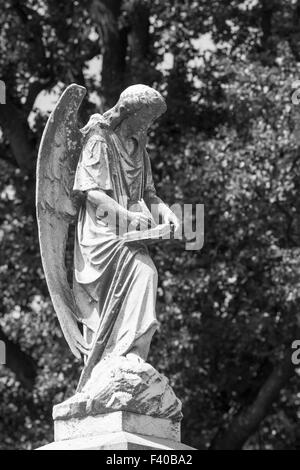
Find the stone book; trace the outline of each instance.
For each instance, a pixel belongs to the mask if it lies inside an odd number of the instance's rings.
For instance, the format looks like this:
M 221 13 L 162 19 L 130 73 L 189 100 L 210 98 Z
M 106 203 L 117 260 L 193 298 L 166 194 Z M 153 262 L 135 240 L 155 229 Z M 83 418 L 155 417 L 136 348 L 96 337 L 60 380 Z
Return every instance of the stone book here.
M 128 242 L 140 241 L 149 242 L 153 240 L 167 240 L 171 239 L 174 232 L 174 227 L 169 224 L 156 224 L 154 219 L 143 199 L 141 199 L 138 203 L 142 211 L 148 216 L 151 223 L 151 228 L 144 230 L 133 230 L 125 233 L 122 238 Z
M 137 230 L 132 231 L 125 233 L 122 237 L 125 241 L 129 242 L 140 241 L 147 241 L 151 242 L 153 240 L 168 240 L 172 238 L 173 231 L 173 227 L 169 224 L 159 224 L 153 228 L 141 231 Z

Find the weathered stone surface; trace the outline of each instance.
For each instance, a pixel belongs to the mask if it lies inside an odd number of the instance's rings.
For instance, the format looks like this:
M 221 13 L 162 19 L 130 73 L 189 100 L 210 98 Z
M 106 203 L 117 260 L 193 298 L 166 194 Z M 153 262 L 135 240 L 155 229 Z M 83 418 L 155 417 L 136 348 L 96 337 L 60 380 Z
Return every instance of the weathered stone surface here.
M 157 438 L 141 435 L 136 435 L 126 432 L 118 432 L 114 433 L 97 436 L 74 439 L 60 441 L 58 442 L 53 442 L 36 450 L 196 450 L 181 443 L 166 439 L 161 438 Z
M 97 415 L 114 411 L 124 411 L 161 418 L 165 418 L 175 421 L 180 421 L 182 417 L 180 400 L 176 397 L 165 376 L 159 373 L 149 364 L 132 355 L 110 358 L 102 361 L 95 367 L 91 376 L 81 393 L 77 393 L 69 399 L 53 408 L 53 420 L 63 420 Z
M 180 442 L 180 421 L 175 422 L 164 418 L 154 418 L 154 417 L 121 411 L 93 416 L 88 416 L 84 418 L 72 418 L 65 420 L 56 420 L 54 423 L 54 441 L 75 439 L 81 437 L 86 437 L 106 434 L 110 434 L 123 431 L 135 434 L 167 439 L 178 442 Z

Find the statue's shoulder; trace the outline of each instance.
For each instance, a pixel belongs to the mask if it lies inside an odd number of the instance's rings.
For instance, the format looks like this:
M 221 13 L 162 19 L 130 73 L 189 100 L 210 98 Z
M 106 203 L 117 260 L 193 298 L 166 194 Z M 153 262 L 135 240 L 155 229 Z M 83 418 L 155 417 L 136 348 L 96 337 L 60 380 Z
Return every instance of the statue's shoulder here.
M 83 138 L 84 143 L 86 143 L 92 141 L 103 141 L 104 143 L 108 143 L 109 141 L 109 133 L 108 129 L 104 127 L 99 124 L 96 124 L 92 127 L 91 127 L 89 131 L 84 135 L 84 140 Z
M 109 135 L 110 133 L 106 128 L 99 124 L 95 124 L 88 129 L 85 133 L 83 137 L 83 143 L 80 161 L 78 166 L 90 166 L 99 163 L 102 157 L 107 158 L 111 153 L 111 140 Z

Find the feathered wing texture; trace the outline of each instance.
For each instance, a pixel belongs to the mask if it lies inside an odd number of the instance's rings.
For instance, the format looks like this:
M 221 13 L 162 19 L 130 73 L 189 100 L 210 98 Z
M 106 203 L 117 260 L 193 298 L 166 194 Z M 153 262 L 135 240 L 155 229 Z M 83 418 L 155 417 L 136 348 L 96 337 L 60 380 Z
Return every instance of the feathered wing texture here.
M 73 83 L 65 90 L 49 118 L 42 137 L 38 158 L 37 169 L 37 181 L 36 200 L 39 235 L 42 262 L 51 299 L 65 337 L 73 353 L 80 359 L 80 351 L 86 353 L 86 344 L 78 328 L 76 319 L 77 309 L 74 297 L 67 279 L 67 274 L 65 264 L 65 253 L 69 224 L 76 221 L 78 208 L 72 192 L 74 177 L 81 150 L 81 137 L 77 122 L 77 112 L 86 93 L 86 89 Z

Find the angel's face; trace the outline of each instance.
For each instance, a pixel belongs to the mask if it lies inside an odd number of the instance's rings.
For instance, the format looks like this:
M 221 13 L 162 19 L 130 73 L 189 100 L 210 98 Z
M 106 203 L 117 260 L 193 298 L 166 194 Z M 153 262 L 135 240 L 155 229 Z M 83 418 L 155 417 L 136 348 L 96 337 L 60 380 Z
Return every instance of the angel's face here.
M 131 114 L 124 120 L 124 126 L 126 129 L 126 133 L 129 138 L 135 136 L 143 134 L 147 134 L 148 130 L 151 125 L 153 121 L 153 114 L 150 114 L 146 108 L 142 108 L 142 109 Z

